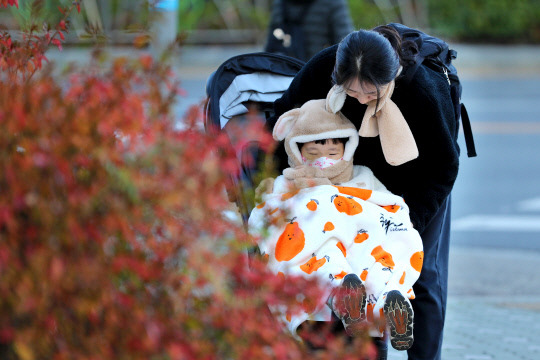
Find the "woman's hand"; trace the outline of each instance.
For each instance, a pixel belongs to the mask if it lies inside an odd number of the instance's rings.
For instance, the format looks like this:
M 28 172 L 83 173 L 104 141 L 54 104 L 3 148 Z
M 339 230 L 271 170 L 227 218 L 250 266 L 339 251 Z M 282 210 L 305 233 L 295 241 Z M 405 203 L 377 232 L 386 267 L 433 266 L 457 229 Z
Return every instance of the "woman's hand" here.
M 293 180 L 301 178 L 325 178 L 324 174 L 320 168 L 306 165 L 300 165 L 293 168 L 288 168 L 283 171 L 285 178 L 289 180 Z

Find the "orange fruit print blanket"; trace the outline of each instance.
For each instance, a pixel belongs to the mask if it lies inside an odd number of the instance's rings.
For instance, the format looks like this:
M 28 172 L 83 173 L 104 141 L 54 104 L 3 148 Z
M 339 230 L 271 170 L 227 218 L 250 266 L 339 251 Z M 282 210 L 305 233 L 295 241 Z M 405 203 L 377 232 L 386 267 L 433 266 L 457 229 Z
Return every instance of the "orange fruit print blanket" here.
M 322 185 L 284 193 L 263 194 L 261 203 L 254 208 L 249 219 L 249 232 L 256 239 L 261 253 L 268 260 L 267 264 L 274 273 L 286 276 L 301 276 L 318 279 L 326 290 L 321 299 L 316 299 L 317 306 L 293 317 L 285 308 L 272 308 L 274 314 L 280 318 L 294 335 L 300 323 L 306 320 L 330 321 L 332 311 L 326 303 L 333 289 L 340 285 L 344 276 L 350 273 L 356 274 L 364 283 L 367 295 L 366 312 L 366 321 L 371 322 L 371 336 L 382 336 L 382 329 L 375 325 L 381 322 L 385 293 L 397 289 L 410 299 L 414 299 L 413 285 L 419 277 L 423 261 L 423 246 L 419 234 L 412 226 L 407 205 L 401 197 L 385 192 L 359 188 L 329 185 Z

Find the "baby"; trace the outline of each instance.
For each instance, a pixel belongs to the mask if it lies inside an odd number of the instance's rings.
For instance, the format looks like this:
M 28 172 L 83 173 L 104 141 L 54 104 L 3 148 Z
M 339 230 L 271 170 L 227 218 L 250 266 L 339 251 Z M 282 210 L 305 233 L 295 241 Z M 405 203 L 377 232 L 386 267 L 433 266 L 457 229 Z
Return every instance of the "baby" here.
M 289 159 L 290 167 L 274 180 L 267 180 L 262 183 L 262 202 L 252 211 L 249 221 L 250 232 L 257 238 L 260 252 L 268 258 L 268 266 L 276 273 L 318 278 L 327 291 L 316 307 L 303 314 L 291 315 L 275 309 L 293 334 L 301 323 L 307 320 L 331 321 L 332 312 L 342 321 L 348 335 L 356 335 L 365 320 L 372 324 L 370 332 L 372 336 L 383 336 L 385 328 L 376 324 L 388 324 L 392 347 L 403 351 L 413 345 L 413 312 L 409 299 L 415 298 L 411 287 L 419 276 L 423 258 L 422 241 L 410 222 L 407 206 L 401 198 L 388 191 L 368 167 L 353 164 L 352 159 L 359 141 L 357 129 L 341 112 L 328 111 L 329 104 L 324 99 L 309 101 L 300 108 L 291 110 L 279 117 L 272 134 L 276 140 L 283 140 Z M 280 214 L 286 214 L 287 222 L 279 218 Z

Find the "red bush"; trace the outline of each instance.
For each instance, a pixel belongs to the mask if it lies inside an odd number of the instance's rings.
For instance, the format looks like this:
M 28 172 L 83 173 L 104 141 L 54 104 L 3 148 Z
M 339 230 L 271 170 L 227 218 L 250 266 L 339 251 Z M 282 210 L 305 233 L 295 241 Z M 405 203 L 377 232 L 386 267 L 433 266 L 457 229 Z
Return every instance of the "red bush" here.
M 69 76 L 52 75 L 51 69 L 37 65 L 44 57 L 44 50 L 66 27 L 61 23 L 55 35 L 30 35 L 20 42 L 12 41 L 8 33 L 0 35 L 0 127 L 0 342 L 0 358 L 13 359 L 272 359 L 333 358 L 366 355 L 373 351 L 369 343 L 360 341 L 351 347 L 328 335 L 328 351 L 313 353 L 285 332 L 268 312 L 268 305 L 283 303 L 302 311 L 296 299 L 299 293 L 309 298 L 318 294 L 317 286 L 300 281 L 287 281 L 269 274 L 264 265 L 255 260 L 248 266 L 246 252 L 251 243 L 241 226 L 232 223 L 222 215 L 230 207 L 223 190 L 233 155 L 217 152 L 226 138 L 214 138 L 201 131 L 198 108 L 193 108 L 184 121 L 185 128 L 175 131 L 171 112 L 178 86 L 169 69 L 147 57 L 135 60 L 117 59 L 104 70 L 91 68 L 74 72 Z
M 0 7 L 4 7 L 11 6 L 15 5 L 18 9 L 18 0 L 0 0 Z

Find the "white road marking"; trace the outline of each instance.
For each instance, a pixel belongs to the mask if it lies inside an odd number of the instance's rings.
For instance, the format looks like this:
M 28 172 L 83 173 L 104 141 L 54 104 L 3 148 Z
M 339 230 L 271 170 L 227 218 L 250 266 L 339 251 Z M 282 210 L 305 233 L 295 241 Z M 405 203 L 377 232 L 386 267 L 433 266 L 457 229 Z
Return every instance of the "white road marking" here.
M 491 231 L 536 232 L 540 232 L 540 216 L 518 215 L 472 215 L 461 218 L 452 221 L 452 231 Z
M 522 201 L 517 204 L 517 209 L 520 211 L 525 211 L 536 212 L 540 211 L 540 197 L 539 197 L 528 200 Z
M 521 122 L 472 122 L 471 125 L 473 133 L 496 134 L 540 134 L 540 122 L 533 122 L 523 121 Z M 459 131 L 462 131 L 461 127 Z

